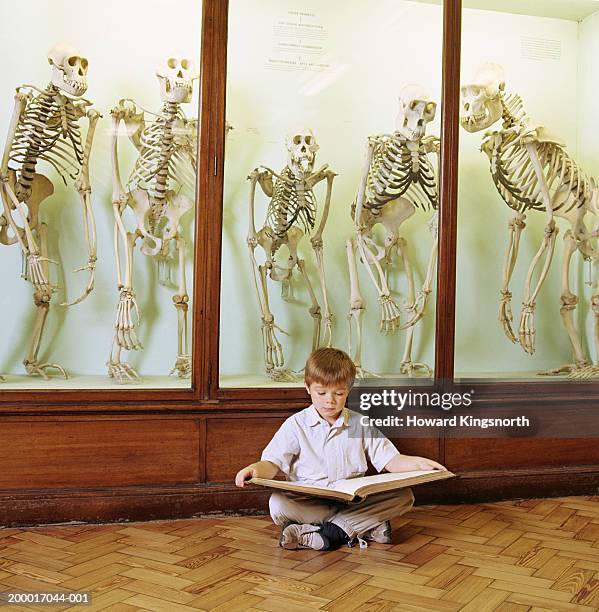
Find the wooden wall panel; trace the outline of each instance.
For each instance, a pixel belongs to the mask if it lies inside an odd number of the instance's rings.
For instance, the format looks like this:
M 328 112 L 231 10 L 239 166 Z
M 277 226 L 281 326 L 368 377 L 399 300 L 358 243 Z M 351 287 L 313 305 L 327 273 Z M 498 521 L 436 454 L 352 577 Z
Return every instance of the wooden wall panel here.
M 146 417 L 142 420 L 79 420 L 4 422 L 0 428 L 0 489 L 36 489 L 110 487 L 133 485 L 190 483 L 199 481 L 200 452 L 197 419 L 158 419 Z
M 492 470 L 531 469 L 549 467 L 599 465 L 599 440 L 582 438 L 578 439 L 510 438 L 480 438 L 476 439 L 445 439 L 445 459 L 447 467 L 451 470 L 460 472 Z
M 262 451 L 285 419 L 284 417 L 263 417 L 261 418 L 241 418 L 207 419 L 206 425 L 207 433 L 206 460 L 206 482 L 232 482 L 238 470 L 251 463 L 259 460 Z
M 284 421 L 284 417 L 266 417 L 262 418 L 247 418 L 207 419 L 206 424 L 207 433 L 206 452 L 206 482 L 231 482 L 238 470 L 248 464 L 259 460 L 262 450 L 268 443 L 280 425 Z M 394 441 L 398 449 L 405 454 L 426 456 L 436 460 L 441 460 L 438 439 L 420 439 L 402 438 Z

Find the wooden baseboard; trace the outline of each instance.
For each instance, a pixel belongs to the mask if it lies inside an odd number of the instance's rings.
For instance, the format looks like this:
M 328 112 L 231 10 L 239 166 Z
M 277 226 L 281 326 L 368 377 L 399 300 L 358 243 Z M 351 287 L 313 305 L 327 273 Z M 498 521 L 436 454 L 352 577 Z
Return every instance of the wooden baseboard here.
M 118 488 L 9 491 L 0 491 L 0 525 L 5 526 L 19 526 L 73 522 L 110 522 L 155 520 L 188 518 L 221 513 L 262 514 L 267 512 L 269 491 L 252 487 L 241 490 L 229 483 L 177 486 L 122 487 Z M 599 495 L 599 466 L 578 466 L 551 469 L 469 472 L 451 480 L 419 486 L 415 491 L 417 504 L 444 503 L 468 503 L 520 498 L 539 498 L 578 495 Z

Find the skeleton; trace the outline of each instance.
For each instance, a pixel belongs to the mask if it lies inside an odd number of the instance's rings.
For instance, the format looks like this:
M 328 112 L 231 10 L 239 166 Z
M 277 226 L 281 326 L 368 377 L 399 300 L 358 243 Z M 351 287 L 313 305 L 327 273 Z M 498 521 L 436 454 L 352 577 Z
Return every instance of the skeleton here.
M 336 174 L 325 165 L 314 173 L 315 156 L 319 147 L 311 130 L 303 129 L 290 134 L 286 140 L 288 156 L 287 164 L 279 174 L 266 167 L 258 167 L 249 175 L 250 185 L 249 227 L 247 239 L 249 254 L 262 322 L 261 328 L 266 372 L 269 377 L 278 381 L 297 381 L 295 373 L 285 367 L 283 349 L 276 332 L 287 333 L 277 326 L 269 305 L 267 277 L 281 284 L 283 298 L 290 298 L 292 289 L 291 282 L 294 269 L 297 268 L 308 290 L 311 301 L 309 312 L 313 319 L 313 330 L 312 345 L 313 350 L 323 343 L 330 347 L 332 332 L 332 317 L 327 296 L 323 252 L 323 233 L 329 212 L 333 181 Z M 310 241 L 317 265 L 319 282 L 323 298 L 323 307 L 322 311 L 306 269 L 306 261 L 298 258 L 298 245 L 305 232 L 310 235 L 316 226 L 317 203 L 314 187 L 326 178 L 327 188 L 322 216 L 316 232 L 311 235 Z M 257 233 L 255 225 L 255 194 L 257 183 L 270 200 L 267 211 L 266 222 Z M 289 252 L 287 266 L 279 266 L 274 258 L 283 245 Z M 266 262 L 259 266 L 254 252 L 258 245 L 265 251 Z
M 91 188 L 89 178 L 89 162 L 95 128 L 100 113 L 90 108 L 92 103 L 81 97 L 87 89 L 88 60 L 67 45 L 58 44 L 48 53 L 48 61 L 52 68 L 51 82 L 43 90 L 31 85 L 22 85 L 16 89 L 14 109 L 0 167 L 0 189 L 3 211 L 0 217 L 0 243 L 7 245 L 19 244 L 23 260 L 22 277 L 32 283 L 36 315 L 28 351 L 23 363 L 28 374 L 48 379 L 48 370 L 56 369 L 67 379 L 65 368 L 55 363 L 43 363 L 39 361 L 39 351 L 52 296 L 56 288 L 50 281 L 49 264 L 57 264 L 48 257 L 48 225 L 40 219 L 40 208 L 43 202 L 54 193 L 54 186 L 50 179 L 36 171 L 38 163 L 45 162 L 54 168 L 67 185 L 67 179 L 72 179 L 81 201 L 83 212 L 83 227 L 88 253 L 88 263 L 77 271 L 88 270 L 88 283 L 79 297 L 60 305 L 68 306 L 80 303 L 89 295 L 94 286 L 96 259 L 96 234 L 94 214 L 91 205 Z M 88 121 L 87 135 L 84 142 L 79 120 L 85 116 Z
M 411 376 L 420 370 L 431 376 L 432 371 L 426 364 L 412 361 L 412 350 L 414 326 L 424 315 L 432 286 L 437 254 L 438 193 L 434 167 L 428 155 L 439 153 L 439 140 L 433 136 L 425 136 L 426 125 L 435 118 L 436 106 L 417 85 L 409 85 L 400 92 L 399 107 L 395 133 L 369 137 L 363 174 L 360 186 L 352 211 L 356 235 L 346 243 L 351 289 L 349 320 L 349 347 L 360 377 L 369 374 L 361 365 L 363 315 L 366 303 L 360 291 L 356 257 L 357 251 L 377 292 L 381 310 L 380 332 L 390 334 L 407 329 L 404 351 L 399 372 Z M 420 290 L 416 293 L 412 264 L 408 255 L 408 241 L 400 234 L 402 224 L 415 213 L 416 208 L 434 211 L 429 226 L 433 241 L 424 282 Z M 394 251 L 398 253 L 406 273 L 408 283 L 406 305 L 408 320 L 401 325 L 400 308 L 391 295 L 389 284 L 389 272 L 393 262 Z M 384 246 L 377 244 L 373 231 L 377 224 L 382 224 L 385 232 Z M 357 334 L 355 352 L 352 348 L 352 328 L 354 324 Z
M 137 240 L 141 241 L 140 253 L 157 260 L 160 283 L 167 284 L 170 280 L 169 259 L 173 250 L 178 263 L 177 291 L 172 299 L 177 313 L 177 356 L 171 374 L 175 373 L 182 378 L 190 377 L 191 362 L 188 346 L 188 311 L 189 299 L 186 282 L 186 244 L 180 230 L 181 219 L 193 206 L 193 201 L 185 194 L 194 192 L 196 177 L 197 121 L 185 117 L 180 105 L 191 101 L 193 80 L 197 77 L 192 63 L 186 58 L 170 57 L 156 72 L 160 85 L 160 93 L 163 105 L 158 114 L 137 107 L 133 100 L 123 99 L 112 111 L 112 150 L 114 231 L 118 286 L 120 294 L 114 328 L 115 332 L 107 366 L 109 376 L 121 383 L 140 381 L 139 373 L 129 364 L 121 360 L 122 350 L 139 350 L 143 348 L 137 334 L 140 316 L 133 285 L 133 255 Z M 125 190 L 121 181 L 117 146 L 120 121 L 124 121 L 130 139 L 139 153 Z M 136 226 L 132 232 L 127 231 L 123 216 L 128 206 L 135 218 Z
M 469 132 L 485 130 L 502 118 L 502 129 L 485 133 L 481 149 L 489 157 L 492 177 L 499 194 L 514 213 L 509 225 L 508 245 L 505 254 L 499 313 L 499 320 L 508 339 L 518 344 L 529 354 L 534 354 L 536 332 L 534 318 L 536 299 L 547 276 L 552 261 L 558 229 L 555 218 L 565 218 L 570 227 L 564 236 L 564 257 L 562 267 L 561 319 L 569 338 L 573 353 L 573 362 L 543 373 L 551 375 L 567 373 L 576 378 L 585 378 L 599 374 L 599 368 L 591 364 L 584 353 L 579 335 L 573 323 L 573 314 L 579 299 L 570 289 L 569 272 L 572 256 L 578 250 L 587 261 L 596 260 L 599 254 L 592 245 L 592 239 L 598 235 L 599 224 L 589 233 L 584 220 L 586 213 L 597 214 L 598 195 L 595 181 L 587 177 L 564 149 L 564 145 L 542 126 L 534 124 L 525 114 L 521 98 L 516 94 L 506 94 L 502 68 L 495 64 L 485 64 L 471 84 L 462 87 L 461 126 Z M 543 240 L 529 267 L 524 285 L 521 316 L 517 336 L 512 327 L 511 293 L 509 285 L 516 262 L 527 213 L 531 210 L 544 211 L 546 221 Z M 596 282 L 591 302 L 595 320 L 595 347 L 599 350 L 599 287 Z M 539 268 L 538 278 L 533 287 L 533 278 Z

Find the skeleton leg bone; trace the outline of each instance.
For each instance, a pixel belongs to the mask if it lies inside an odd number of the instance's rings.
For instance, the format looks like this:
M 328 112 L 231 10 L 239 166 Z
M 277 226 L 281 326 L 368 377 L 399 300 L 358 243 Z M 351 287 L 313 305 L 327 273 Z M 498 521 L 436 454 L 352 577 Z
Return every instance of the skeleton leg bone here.
M 356 367 L 356 375 L 358 378 L 375 377 L 379 376 L 364 369 L 361 363 L 363 317 L 366 307 L 366 303 L 360 291 L 358 271 L 357 271 L 356 248 L 356 243 L 355 239 L 348 239 L 346 242 L 346 248 L 350 280 L 350 309 L 347 316 L 348 320 L 348 340 L 349 338 L 348 352 L 352 359 Z M 352 321 L 355 325 L 357 338 L 355 351 L 352 355 Z
M 191 374 L 191 358 L 188 349 L 188 306 L 189 298 L 187 293 L 186 280 L 186 258 L 185 253 L 186 245 L 184 239 L 178 234 L 176 241 L 179 258 L 179 286 L 177 294 L 173 296 L 173 302 L 177 310 L 178 324 L 178 340 L 177 357 L 175 365 L 169 374 L 177 373 L 179 378 L 189 378 Z
M 574 374 L 590 365 L 583 352 L 580 336 L 575 327 L 573 320 L 573 313 L 578 303 L 578 297 L 570 291 L 569 274 L 572 256 L 577 249 L 577 242 L 571 230 L 568 230 L 564 237 L 564 256 L 562 268 L 562 288 L 560 313 L 563 324 L 568 334 L 570 342 L 572 347 L 574 362 L 539 374 L 544 375 Z
M 313 328 L 312 351 L 316 350 L 320 345 L 321 323 L 322 318 L 321 309 L 316 297 L 314 290 L 308 276 L 305 266 L 305 261 L 300 259 L 297 264 L 305 283 L 309 293 L 311 301 L 311 305 L 309 312 L 313 319 Z
M 420 370 L 424 371 L 428 377 L 432 376 L 432 370 L 426 363 L 414 362 L 413 363 L 411 353 L 413 342 L 414 325 L 413 324 L 407 328 L 404 352 L 400 366 L 400 373 L 408 375 L 410 377 L 416 372 Z M 413 269 L 407 253 L 407 241 L 403 238 L 397 238 L 397 245 L 403 264 L 405 270 L 408 283 L 407 300 L 407 310 L 411 313 L 416 313 L 417 307 Z M 412 318 L 416 319 L 417 314 L 413 314 Z
M 119 288 L 120 292 L 114 328 L 115 332 L 107 365 L 108 375 L 120 383 L 130 382 L 139 382 L 140 378 L 134 368 L 127 363 L 121 361 L 121 350 L 139 350 L 143 348 L 142 343 L 138 340 L 135 328 L 139 325 L 140 315 L 132 284 L 132 273 L 133 251 L 138 235 L 125 232 L 126 259 L 125 268 L 125 284 Z M 119 215 L 117 215 L 117 225 L 124 229 Z M 116 264 L 120 267 L 120 261 Z
M 57 369 L 67 380 L 68 376 L 64 368 L 58 364 L 52 363 L 39 363 L 38 358 L 39 350 L 44 329 L 49 309 L 52 292 L 51 287 L 42 288 L 35 285 L 34 295 L 34 301 L 36 308 L 36 317 L 31 338 L 28 354 L 23 363 L 28 374 L 33 376 L 37 375 L 41 376 L 44 380 L 50 380 L 46 372 L 49 369 Z M 47 278 L 48 272 L 47 245 L 47 226 L 42 223 L 38 225 L 37 231 L 40 245 L 41 256 L 39 265 L 41 273 Z
M 275 381 L 283 381 L 294 382 L 298 379 L 292 371 L 284 367 L 284 359 L 282 346 L 276 335 L 276 329 L 287 335 L 287 333 L 276 325 L 272 314 L 269 308 L 266 270 L 266 266 L 258 266 L 254 253 L 255 245 L 248 235 L 248 244 L 249 254 L 258 303 L 261 313 L 262 326 L 261 327 L 265 367 L 267 375 Z

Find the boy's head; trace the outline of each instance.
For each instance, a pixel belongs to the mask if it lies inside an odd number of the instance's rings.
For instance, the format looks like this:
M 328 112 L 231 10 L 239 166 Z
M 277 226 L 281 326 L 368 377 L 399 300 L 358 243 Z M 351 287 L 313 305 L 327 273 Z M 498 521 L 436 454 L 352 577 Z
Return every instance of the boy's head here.
M 308 387 L 314 383 L 318 383 L 324 386 L 345 385 L 349 391 L 353 385 L 356 374 L 356 369 L 354 364 L 350 357 L 343 351 L 335 348 L 320 348 L 310 354 L 306 363 L 305 370 L 305 383 Z
M 349 356 L 341 350 L 332 348 L 322 348 L 313 352 L 307 360 L 305 370 L 305 387 L 311 397 L 314 406 L 322 418 L 333 424 L 340 414 L 345 405 L 348 393 L 353 385 L 356 373 L 355 365 Z

